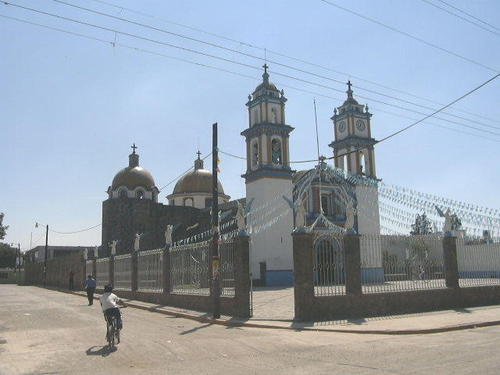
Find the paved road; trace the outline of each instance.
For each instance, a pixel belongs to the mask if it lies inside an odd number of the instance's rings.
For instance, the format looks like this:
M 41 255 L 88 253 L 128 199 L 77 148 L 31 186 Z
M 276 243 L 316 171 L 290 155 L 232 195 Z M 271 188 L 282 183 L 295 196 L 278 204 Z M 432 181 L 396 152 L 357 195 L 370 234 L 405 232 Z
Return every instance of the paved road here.
M 327 374 L 338 373 L 361 374 L 497 374 L 500 363 L 497 353 L 500 342 L 500 327 L 494 327 L 430 335 L 388 336 L 289 331 L 247 328 L 230 328 L 196 322 L 131 308 L 125 310 L 123 341 L 113 353 L 103 349 L 105 325 L 98 306 L 88 307 L 82 297 L 37 288 L 0 285 L 0 374 L 230 374 Z

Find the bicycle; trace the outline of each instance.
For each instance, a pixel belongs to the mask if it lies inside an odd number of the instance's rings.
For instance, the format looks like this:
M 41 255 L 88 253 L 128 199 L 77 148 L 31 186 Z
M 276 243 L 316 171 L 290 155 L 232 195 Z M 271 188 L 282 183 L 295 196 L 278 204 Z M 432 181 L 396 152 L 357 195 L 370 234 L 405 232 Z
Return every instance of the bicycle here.
M 118 326 L 117 317 L 113 315 L 113 316 L 110 317 L 106 319 L 107 325 L 107 330 L 106 337 L 108 344 L 109 348 L 113 348 L 115 347 L 115 343 L 119 344 L 120 342 L 120 329 L 118 329 Z M 118 308 L 121 308 L 119 309 L 126 307 L 124 306 Z
M 120 344 L 120 331 L 117 327 L 117 319 L 114 315 L 107 320 L 107 334 L 106 334 L 108 345 L 111 348 L 115 347 L 115 341 Z

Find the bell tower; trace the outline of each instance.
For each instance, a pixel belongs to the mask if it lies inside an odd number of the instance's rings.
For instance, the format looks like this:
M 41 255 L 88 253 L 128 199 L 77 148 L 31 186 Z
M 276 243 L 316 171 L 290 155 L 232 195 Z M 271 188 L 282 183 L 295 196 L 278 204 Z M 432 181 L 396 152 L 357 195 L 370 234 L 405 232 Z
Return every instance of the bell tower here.
M 250 262 L 252 275 L 254 279 L 266 280 L 267 285 L 293 285 L 293 258 L 291 233 L 293 229 L 293 214 L 290 204 L 293 196 L 292 171 L 290 167 L 289 148 L 289 136 L 293 128 L 285 123 L 285 98 L 283 90 L 278 90 L 274 84 L 269 81 L 268 67 L 265 63 L 262 83 L 259 84 L 248 98 L 247 105 L 250 125 L 240 134 L 246 138 L 247 171 L 243 176 L 246 184 L 247 224 L 251 238 L 251 257 Z M 260 263 L 266 263 L 266 275 L 261 275 Z M 265 206 L 267 212 L 272 212 L 272 217 L 268 218 L 262 213 Z M 271 222 L 272 218 L 272 226 L 267 225 L 266 219 Z
M 348 81 L 347 99 L 342 106 L 334 109 L 334 114 L 332 118 L 334 125 L 334 141 L 329 146 L 333 148 L 335 160 L 335 167 L 345 170 L 350 174 L 362 175 L 371 178 L 376 179 L 374 145 L 377 141 L 371 137 L 371 123 L 370 121 L 372 114 L 368 112 L 368 106 L 361 105 L 353 98 L 352 83 Z

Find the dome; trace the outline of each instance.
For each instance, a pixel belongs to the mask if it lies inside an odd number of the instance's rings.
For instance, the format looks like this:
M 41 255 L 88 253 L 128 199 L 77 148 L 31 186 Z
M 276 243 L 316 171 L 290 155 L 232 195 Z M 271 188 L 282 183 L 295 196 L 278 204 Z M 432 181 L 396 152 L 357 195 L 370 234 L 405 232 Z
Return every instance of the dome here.
M 194 165 L 194 170 L 188 173 L 181 178 L 176 184 L 173 191 L 173 195 L 177 194 L 196 193 L 205 193 L 212 194 L 213 176 L 211 172 L 203 168 L 203 161 L 200 157 L 200 153 L 198 151 L 198 159 L 195 160 Z M 218 191 L 219 195 L 225 195 L 220 181 L 218 181 Z
M 155 183 L 153 177 L 150 172 L 140 166 L 132 167 L 128 166 L 117 173 L 113 179 L 112 185 L 111 187 L 113 190 L 121 186 L 125 186 L 131 190 L 137 187 L 143 187 L 149 190 L 155 188 Z
M 180 179 L 176 184 L 173 191 L 173 194 L 198 193 L 212 193 L 212 174 L 210 171 L 203 169 L 197 169 L 187 174 Z M 220 181 L 218 181 L 218 190 L 219 194 L 224 194 L 224 192 Z
M 135 143 L 134 145 L 132 154 L 129 155 L 129 166 L 119 171 L 115 176 L 112 181 L 111 190 L 115 190 L 120 187 L 124 186 L 131 190 L 141 186 L 147 190 L 152 190 L 155 188 L 155 184 L 154 179 L 150 172 L 143 168 L 139 166 L 139 155 L 135 153 Z

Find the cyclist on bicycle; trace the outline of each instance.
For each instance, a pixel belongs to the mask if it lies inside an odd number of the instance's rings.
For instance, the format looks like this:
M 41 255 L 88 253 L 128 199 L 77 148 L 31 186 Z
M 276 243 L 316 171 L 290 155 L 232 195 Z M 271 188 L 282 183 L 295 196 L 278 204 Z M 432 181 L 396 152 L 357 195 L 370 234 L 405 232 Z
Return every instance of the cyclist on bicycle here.
M 122 329 L 122 322 L 121 315 L 120 311 L 118 307 L 120 305 L 124 305 L 123 301 L 113 293 L 113 286 L 109 284 L 104 287 L 104 292 L 99 299 L 104 315 L 104 317 L 108 325 L 110 324 L 110 318 L 114 316 L 116 317 L 118 331 Z

